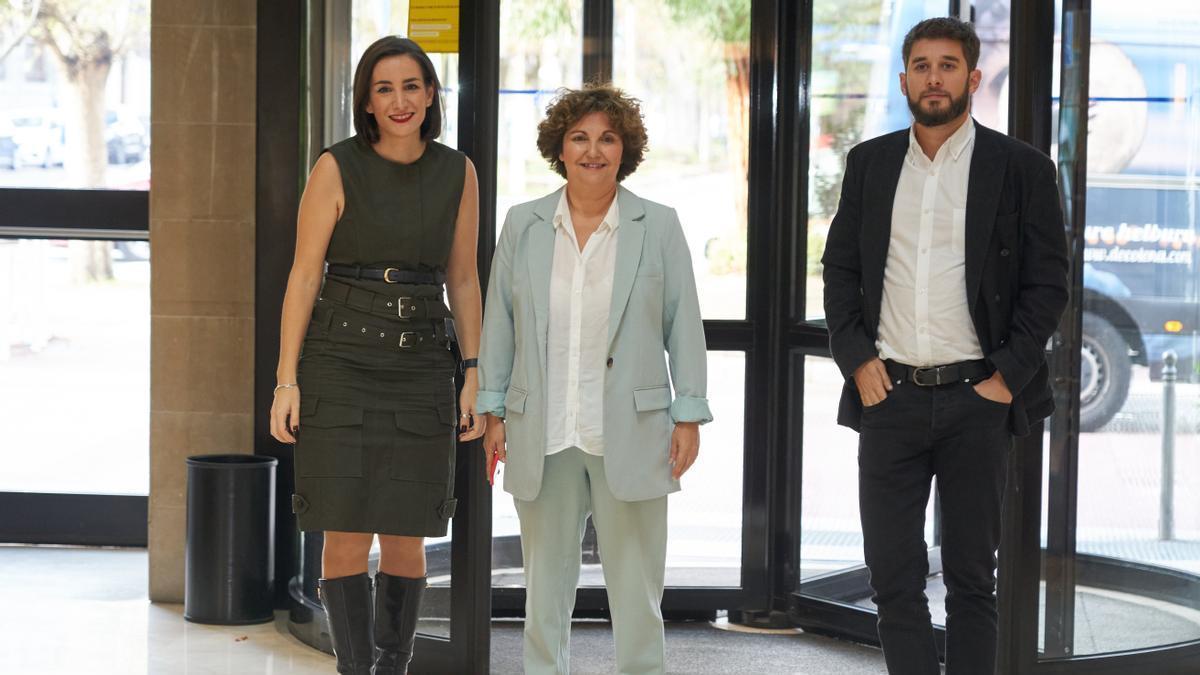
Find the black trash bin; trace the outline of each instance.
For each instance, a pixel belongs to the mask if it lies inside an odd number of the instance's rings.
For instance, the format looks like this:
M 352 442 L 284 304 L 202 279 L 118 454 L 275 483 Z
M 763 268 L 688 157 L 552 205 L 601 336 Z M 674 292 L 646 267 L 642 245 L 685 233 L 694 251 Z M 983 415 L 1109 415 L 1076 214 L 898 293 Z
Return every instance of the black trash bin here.
M 278 459 L 254 455 L 201 455 L 187 458 L 187 519 L 185 549 L 185 620 L 199 623 L 233 625 L 268 622 L 273 619 L 275 482 Z

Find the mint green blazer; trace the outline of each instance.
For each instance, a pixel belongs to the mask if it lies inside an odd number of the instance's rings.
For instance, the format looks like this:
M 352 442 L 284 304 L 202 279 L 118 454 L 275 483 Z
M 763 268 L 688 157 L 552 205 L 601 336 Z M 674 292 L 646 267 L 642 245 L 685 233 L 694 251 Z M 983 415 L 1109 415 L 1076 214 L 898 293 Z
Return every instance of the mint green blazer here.
M 609 327 L 608 365 L 604 386 L 604 465 L 611 492 L 622 501 L 650 500 L 680 489 L 668 466 L 670 437 L 676 421 L 708 423 L 712 418 L 706 397 L 707 354 L 690 253 L 675 210 L 639 197 L 623 187 L 618 187 L 619 224 Z M 521 500 L 534 500 L 540 491 L 546 447 L 547 340 L 550 284 L 555 235 L 553 217 L 561 196 L 562 188 L 543 198 L 512 207 L 507 214 L 492 265 L 488 287 L 479 361 L 477 411 L 506 418 L 507 461 L 503 483 L 505 490 Z

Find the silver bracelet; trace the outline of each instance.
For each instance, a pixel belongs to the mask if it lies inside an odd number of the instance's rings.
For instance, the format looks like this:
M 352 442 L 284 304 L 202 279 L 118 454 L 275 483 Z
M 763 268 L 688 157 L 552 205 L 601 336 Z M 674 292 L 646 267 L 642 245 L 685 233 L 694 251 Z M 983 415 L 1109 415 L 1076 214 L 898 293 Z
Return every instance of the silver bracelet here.
M 275 386 L 273 392 L 277 392 L 280 388 L 288 389 L 295 388 L 299 387 L 297 383 L 282 383 L 284 384 L 279 384 Z

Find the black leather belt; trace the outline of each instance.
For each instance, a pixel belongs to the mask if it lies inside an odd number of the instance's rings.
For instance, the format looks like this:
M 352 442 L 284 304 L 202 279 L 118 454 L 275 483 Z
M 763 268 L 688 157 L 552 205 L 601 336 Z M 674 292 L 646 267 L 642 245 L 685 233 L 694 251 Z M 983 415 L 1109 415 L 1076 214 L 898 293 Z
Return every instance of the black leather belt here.
M 986 360 L 981 359 L 938 366 L 916 367 L 889 360 L 884 362 L 888 374 L 892 379 L 909 381 L 919 386 L 937 386 L 959 382 L 973 382 L 991 375 L 994 370 Z
M 438 297 L 424 297 L 402 296 L 378 293 L 350 285 L 327 276 L 319 299 L 341 303 L 367 313 L 406 319 L 444 318 L 451 316 Z
M 328 327 L 330 341 L 352 344 L 362 344 L 387 348 L 411 349 L 423 345 L 434 345 L 447 349 L 453 349 L 456 339 L 454 321 L 448 317 L 403 326 L 402 330 L 393 325 L 381 324 L 369 324 L 352 316 L 327 310 L 327 314 L 321 319 L 321 323 Z
M 328 264 L 326 272 L 330 275 L 356 279 L 378 280 L 389 283 L 442 285 L 445 281 L 445 274 L 439 271 L 433 272 L 409 270 L 392 267 L 369 267 L 341 264 Z

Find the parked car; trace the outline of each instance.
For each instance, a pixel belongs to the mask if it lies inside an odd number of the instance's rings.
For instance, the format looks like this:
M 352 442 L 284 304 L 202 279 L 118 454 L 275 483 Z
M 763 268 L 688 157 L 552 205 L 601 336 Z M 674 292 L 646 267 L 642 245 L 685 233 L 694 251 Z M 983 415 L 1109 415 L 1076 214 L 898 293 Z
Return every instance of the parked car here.
M 33 166 L 49 167 L 62 165 L 65 152 L 65 142 L 64 127 L 52 110 L 27 110 L 12 113 L 9 118 L 14 146 L 12 164 L 14 168 Z
M 137 163 L 145 157 L 147 148 L 147 136 L 145 127 L 134 111 L 124 108 L 107 110 L 105 117 L 105 140 L 109 164 Z

